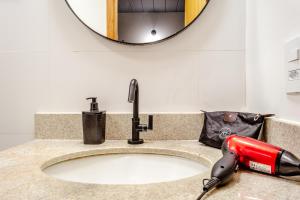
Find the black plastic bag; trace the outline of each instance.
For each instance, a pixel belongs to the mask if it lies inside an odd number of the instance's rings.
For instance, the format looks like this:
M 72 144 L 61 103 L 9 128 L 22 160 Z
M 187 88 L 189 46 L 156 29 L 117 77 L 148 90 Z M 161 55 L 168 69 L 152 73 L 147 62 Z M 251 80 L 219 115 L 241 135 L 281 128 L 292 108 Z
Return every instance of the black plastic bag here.
M 224 140 L 230 135 L 235 134 L 239 135 L 253 138 L 258 139 L 260 135 L 261 129 L 263 125 L 265 117 L 274 116 L 272 115 L 265 115 L 250 113 L 232 112 L 222 111 L 217 112 L 204 112 L 205 117 L 204 120 L 204 125 L 200 136 L 199 141 L 209 146 L 214 147 L 220 149 Z

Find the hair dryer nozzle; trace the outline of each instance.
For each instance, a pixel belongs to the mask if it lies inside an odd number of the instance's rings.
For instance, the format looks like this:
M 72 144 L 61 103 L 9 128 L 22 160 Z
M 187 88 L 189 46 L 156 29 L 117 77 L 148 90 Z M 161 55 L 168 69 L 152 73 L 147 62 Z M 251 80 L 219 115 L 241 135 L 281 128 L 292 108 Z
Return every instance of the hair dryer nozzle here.
M 280 158 L 278 165 L 278 175 L 289 176 L 291 176 L 300 175 L 300 159 L 296 157 L 296 156 L 288 151 L 283 150 L 283 151 Z

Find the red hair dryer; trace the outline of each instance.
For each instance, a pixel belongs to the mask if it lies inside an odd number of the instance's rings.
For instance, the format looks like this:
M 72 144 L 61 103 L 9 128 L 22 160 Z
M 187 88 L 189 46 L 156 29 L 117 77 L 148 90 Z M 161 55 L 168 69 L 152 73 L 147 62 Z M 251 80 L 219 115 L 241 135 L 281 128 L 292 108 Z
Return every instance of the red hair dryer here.
M 222 146 L 223 157 L 218 161 L 214 164 L 211 174 L 211 179 L 207 180 L 203 187 L 203 192 L 198 198 L 198 200 L 202 198 L 205 194 L 216 186 L 224 184 L 230 180 L 233 174 L 237 171 L 239 166 L 242 166 L 249 169 L 272 175 L 285 176 L 291 176 L 300 175 L 300 160 L 296 156 L 289 152 L 279 147 L 274 146 L 261 141 L 246 137 L 236 135 L 232 135 L 227 137 Z

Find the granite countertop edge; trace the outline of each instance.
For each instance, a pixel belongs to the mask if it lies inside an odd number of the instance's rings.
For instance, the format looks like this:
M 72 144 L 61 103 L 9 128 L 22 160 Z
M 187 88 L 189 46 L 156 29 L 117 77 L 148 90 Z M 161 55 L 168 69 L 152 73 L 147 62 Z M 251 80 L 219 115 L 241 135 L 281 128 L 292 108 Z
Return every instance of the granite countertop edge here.
M 195 140 L 176 140 L 154 141 L 146 141 L 145 144 L 134 146 L 130 145 L 124 140 L 109 140 L 100 145 L 84 145 L 81 140 L 57 140 L 37 139 L 30 142 L 0 152 L 0 195 L 2 200 L 34 199 L 62 199 L 117 200 L 155 200 L 159 199 L 170 200 L 196 200 L 202 189 L 202 178 L 209 178 L 210 170 L 202 174 L 179 180 L 170 182 L 136 185 L 115 185 L 87 184 L 64 181 L 51 177 L 44 173 L 42 169 L 59 161 L 92 155 L 118 153 L 144 153 L 163 154 L 183 157 L 198 161 L 202 161 L 211 169 L 212 165 L 222 156 L 221 151 L 204 145 Z M 285 199 L 289 200 L 300 199 L 300 182 L 296 179 L 291 180 L 283 178 L 270 176 L 253 172 L 246 170 L 241 170 L 234 176 L 234 180 L 225 186 L 212 191 L 203 199 L 212 200 L 222 199 L 226 200 L 243 199 L 268 200 L 266 199 L 280 200 Z

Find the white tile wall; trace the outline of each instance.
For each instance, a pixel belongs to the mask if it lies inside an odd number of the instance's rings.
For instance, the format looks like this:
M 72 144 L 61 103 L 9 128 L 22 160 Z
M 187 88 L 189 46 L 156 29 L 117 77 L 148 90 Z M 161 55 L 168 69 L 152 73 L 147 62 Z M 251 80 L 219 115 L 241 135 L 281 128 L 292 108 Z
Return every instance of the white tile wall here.
M 264 1 L 256 0 L 248 0 L 247 3 L 247 85 L 247 103 L 248 109 L 268 113 L 275 113 L 281 118 L 287 119 L 295 121 L 300 121 L 300 94 L 286 95 L 286 82 L 287 72 L 285 64 L 285 48 L 286 42 L 300 36 L 300 28 L 299 24 L 300 20 L 300 14 L 299 10 L 300 4 L 300 0 L 285 0 L 287 1 L 275 0 Z
M 245 68 L 244 64 L 245 48 L 245 0 L 212 0 L 207 9 L 195 24 L 178 36 L 161 44 L 139 47 L 116 44 L 99 37 L 84 27 L 68 9 L 63 0 L 31 0 L 21 1 L 12 0 L 8 1 L 0 1 L 0 137 L 0 148 L 8 147 L 32 139 L 33 135 L 33 113 L 38 112 L 76 112 L 89 108 L 84 98 L 88 96 L 100 96 L 100 107 L 112 112 L 131 112 L 131 105 L 127 103 L 128 86 L 130 79 L 134 77 L 139 80 L 141 89 L 141 112 L 196 112 L 202 109 L 210 110 L 219 109 L 242 109 L 245 105 Z

